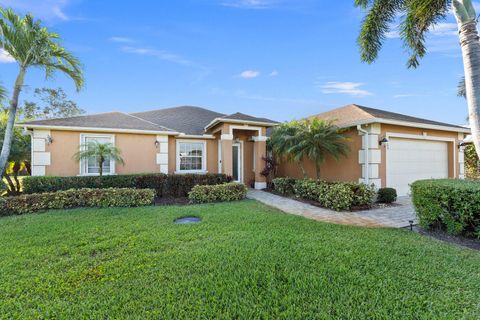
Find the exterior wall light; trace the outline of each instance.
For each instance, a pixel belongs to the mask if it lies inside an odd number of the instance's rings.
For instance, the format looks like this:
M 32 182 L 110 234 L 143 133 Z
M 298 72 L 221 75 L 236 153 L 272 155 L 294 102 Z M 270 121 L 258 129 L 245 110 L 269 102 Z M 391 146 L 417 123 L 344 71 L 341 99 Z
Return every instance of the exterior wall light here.
M 379 145 L 382 146 L 382 145 L 386 145 L 390 142 L 389 141 L 385 136 L 383 139 L 379 141 Z
M 49 145 L 53 143 L 53 139 L 49 134 L 46 138 L 46 144 Z
M 157 140 L 156 139 L 154 143 L 157 148 L 158 148 L 160 144 L 161 143 Z
M 459 148 L 457 149 L 463 148 L 461 147 L 466 147 L 468 144 L 464 142 L 460 142 L 462 143 L 459 143 L 457 147 Z

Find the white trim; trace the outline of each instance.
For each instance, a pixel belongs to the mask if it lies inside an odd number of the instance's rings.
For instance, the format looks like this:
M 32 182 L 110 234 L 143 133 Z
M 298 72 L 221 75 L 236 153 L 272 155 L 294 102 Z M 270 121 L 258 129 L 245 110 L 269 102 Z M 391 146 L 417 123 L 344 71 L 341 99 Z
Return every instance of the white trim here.
M 150 134 L 173 135 L 178 135 L 181 133 L 171 131 L 141 130 L 130 129 L 108 128 L 83 127 L 67 126 L 56 126 L 38 125 L 20 124 L 22 123 L 14 125 L 17 127 L 23 127 L 33 129 L 45 129 L 67 131 L 78 131 L 85 132 L 120 133 L 129 133 L 146 134 L 150 135 Z
M 258 121 L 241 120 L 235 119 L 222 118 L 220 117 L 221 118 L 216 118 L 209 123 L 204 129 L 206 131 L 211 127 L 221 122 L 230 123 L 248 124 L 264 126 L 272 127 L 277 125 L 279 124 L 274 123 Z
M 338 125 L 342 128 L 346 128 L 353 127 L 359 125 L 365 125 L 374 123 L 387 124 L 397 125 L 401 126 L 421 128 L 428 129 L 454 132 L 471 133 L 471 130 L 468 128 L 457 128 L 448 126 L 428 124 L 424 123 L 412 122 L 403 121 L 378 118 L 369 119 Z
M 240 126 L 232 125 L 231 125 L 229 129 L 229 134 L 233 136 L 233 130 L 243 130 L 256 131 L 258 132 L 258 136 L 262 136 L 262 127 L 254 127 L 247 125 Z
M 220 138 L 220 139 L 225 141 L 229 141 L 233 140 L 234 136 L 233 138 L 233 134 L 222 134 Z
M 97 138 L 95 137 L 102 138 L 110 138 L 111 142 L 112 145 L 115 146 L 115 134 L 104 134 L 84 133 L 80 133 L 80 148 L 85 145 L 85 142 L 86 138 Z M 79 175 L 82 176 L 96 176 L 100 175 L 96 173 L 88 173 L 87 170 L 88 161 L 85 161 L 85 159 L 81 159 L 79 162 Z M 110 172 L 108 173 L 103 173 L 103 175 L 115 175 L 116 173 L 116 161 L 112 159 L 110 159 Z
M 456 177 L 457 169 L 457 146 L 455 138 L 442 137 L 423 135 L 404 134 L 402 133 L 387 132 L 385 136 L 389 141 L 391 137 L 395 138 L 406 139 L 423 140 L 430 141 L 449 142 L 453 143 L 453 177 Z M 389 172 L 389 148 L 387 145 L 385 155 L 386 156 L 385 167 L 386 185 L 389 186 L 389 179 L 390 181 Z M 447 169 L 450 170 L 450 165 Z
M 251 139 L 255 142 L 266 142 L 268 139 L 268 137 L 264 136 L 252 136 Z
M 202 135 L 189 135 L 182 133 L 181 132 L 178 136 L 178 138 L 184 138 L 197 139 L 195 138 L 202 139 L 215 139 L 217 138 L 213 135 L 208 134 Z
M 218 173 L 221 174 L 222 172 L 223 167 L 222 162 L 222 145 L 221 141 L 219 141 L 217 142 L 218 148 L 218 153 L 217 157 L 218 163 Z
M 240 150 L 239 151 L 239 160 L 238 158 L 239 168 L 240 173 L 239 176 L 240 180 L 234 182 L 243 183 L 244 183 L 244 141 L 237 141 L 239 142 L 232 143 L 232 151 L 231 149 L 232 155 L 232 163 L 233 161 L 233 147 L 235 146 L 239 146 Z M 232 176 L 233 174 L 233 162 L 232 164 Z
M 206 140 L 202 140 L 182 139 L 177 139 L 176 142 L 176 156 L 175 154 L 176 160 L 176 173 L 180 174 L 197 173 L 207 173 L 207 144 Z M 202 160 L 202 169 L 200 170 L 180 170 L 180 157 L 179 150 L 180 152 L 179 144 L 182 143 L 202 143 L 203 145 Z
M 267 183 L 265 182 L 255 182 L 254 187 L 257 190 L 262 190 L 267 188 Z

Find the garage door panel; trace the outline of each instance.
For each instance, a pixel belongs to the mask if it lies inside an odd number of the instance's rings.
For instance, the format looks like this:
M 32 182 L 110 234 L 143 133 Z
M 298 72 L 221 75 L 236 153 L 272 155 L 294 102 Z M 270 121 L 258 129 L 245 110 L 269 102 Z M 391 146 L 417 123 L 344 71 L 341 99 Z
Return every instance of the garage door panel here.
M 435 178 L 435 179 L 448 178 L 448 143 L 440 141 L 418 140 L 411 139 L 391 138 L 388 148 L 387 167 L 387 185 L 396 189 L 399 195 L 405 195 L 409 193 L 409 184 L 417 180 Z

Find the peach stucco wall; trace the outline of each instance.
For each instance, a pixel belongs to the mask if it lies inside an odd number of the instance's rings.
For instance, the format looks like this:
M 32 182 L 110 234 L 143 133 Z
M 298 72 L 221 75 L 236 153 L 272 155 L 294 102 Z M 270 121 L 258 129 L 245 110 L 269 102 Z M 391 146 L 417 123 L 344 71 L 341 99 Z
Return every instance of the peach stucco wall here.
M 348 144 L 350 148 L 350 154 L 346 157 L 341 157 L 338 161 L 334 158 L 329 156 L 321 167 L 320 172 L 321 179 L 329 181 L 353 181 L 358 182 L 358 180 L 361 176 L 361 165 L 359 164 L 358 153 L 362 146 L 362 140 L 356 129 L 351 129 L 345 132 L 348 139 Z M 297 163 L 281 160 L 278 170 L 278 175 L 296 178 L 302 178 L 303 176 L 301 166 Z M 316 174 L 315 165 L 313 161 L 309 159 L 304 159 L 302 162 L 308 177 L 315 178 Z
M 159 165 L 156 164 L 156 158 L 157 148 L 155 147 L 156 135 L 150 135 L 119 133 L 96 133 L 99 134 L 114 134 L 115 138 L 115 144 L 121 151 L 126 165 L 116 164 L 116 173 L 120 174 L 139 173 L 154 173 L 159 172 Z M 46 146 L 46 151 L 50 153 L 51 161 L 51 165 L 46 166 L 46 175 L 57 176 L 74 176 L 79 175 L 80 171 L 79 163 L 73 159 L 73 155 L 79 150 L 80 142 L 80 134 L 83 132 L 69 131 L 53 131 L 52 129 L 51 134 L 53 140 L 52 144 Z M 87 134 L 97 134 L 92 131 Z

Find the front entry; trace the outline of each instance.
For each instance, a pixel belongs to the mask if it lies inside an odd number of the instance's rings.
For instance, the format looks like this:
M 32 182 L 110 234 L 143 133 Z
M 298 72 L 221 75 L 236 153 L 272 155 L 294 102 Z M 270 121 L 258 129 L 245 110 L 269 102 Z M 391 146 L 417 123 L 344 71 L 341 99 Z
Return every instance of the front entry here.
M 242 168 L 242 144 L 240 143 L 233 143 L 232 148 L 232 159 L 233 179 L 234 181 L 239 183 L 243 183 Z

